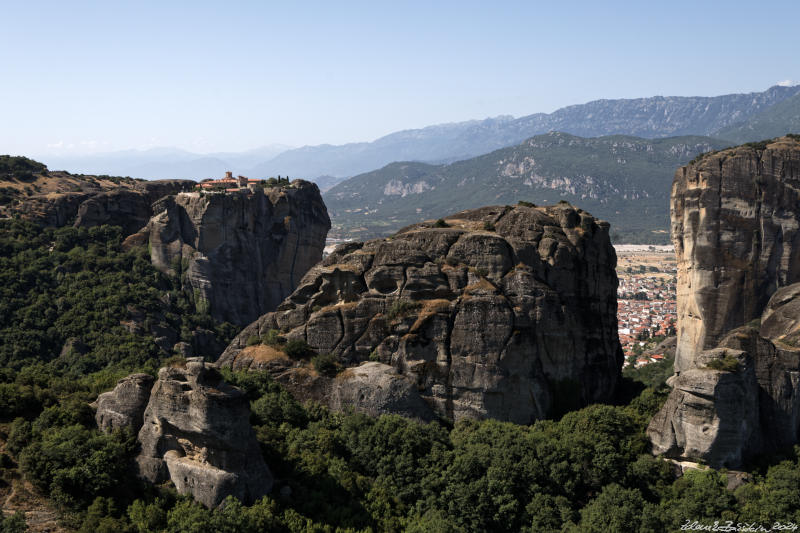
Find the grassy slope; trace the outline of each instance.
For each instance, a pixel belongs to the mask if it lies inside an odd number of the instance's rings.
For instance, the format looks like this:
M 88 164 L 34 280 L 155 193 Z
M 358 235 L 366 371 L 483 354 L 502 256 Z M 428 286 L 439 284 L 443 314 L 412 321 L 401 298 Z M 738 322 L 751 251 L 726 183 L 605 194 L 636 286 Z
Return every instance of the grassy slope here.
M 19 201 L 23 201 L 31 196 L 70 193 L 74 192 L 97 193 L 118 188 L 133 188 L 138 180 L 128 178 L 105 176 L 93 176 L 77 174 L 61 171 L 49 171 L 45 165 L 24 157 L 16 156 L 0 155 L 0 218 L 10 216 Z

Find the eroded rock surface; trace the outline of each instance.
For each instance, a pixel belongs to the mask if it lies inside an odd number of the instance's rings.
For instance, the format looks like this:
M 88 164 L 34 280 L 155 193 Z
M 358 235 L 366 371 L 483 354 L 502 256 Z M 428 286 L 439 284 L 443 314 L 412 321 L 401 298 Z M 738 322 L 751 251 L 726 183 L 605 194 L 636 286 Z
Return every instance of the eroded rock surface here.
M 133 190 L 121 189 L 101 193 L 93 196 L 82 202 L 77 211 L 75 223 L 75 227 L 91 227 L 106 224 L 118 225 L 122 227 L 124 235 L 130 235 L 142 229 L 148 222 L 153 213 L 152 204 L 164 197 L 191 190 L 196 183 L 186 180 L 160 180 L 156 181 L 137 182 Z
M 226 384 L 216 370 L 197 359 L 190 359 L 184 368 L 162 368 L 152 391 L 138 438 L 141 445 L 141 452 L 137 459 L 140 475 L 155 484 L 171 478 L 180 492 L 192 494 L 196 500 L 210 507 L 216 506 L 229 494 L 248 504 L 270 492 L 273 478 L 264 462 L 252 428 L 249 423 L 249 403 L 242 392 Z
M 800 280 L 800 142 L 785 136 L 760 150 L 746 145 L 709 155 L 678 170 L 673 183 L 671 202 L 672 235 L 678 263 L 677 287 L 678 341 L 675 367 L 678 372 L 694 366 L 692 358 L 704 350 L 715 347 L 724 334 L 760 316 L 772 294 L 780 287 Z
M 670 378 L 669 383 L 673 388 L 664 406 L 651 422 L 647 431 L 655 453 L 683 459 L 700 460 L 714 467 L 737 467 L 751 456 L 787 448 L 800 441 L 800 346 L 794 341 L 800 314 L 786 319 L 778 334 L 774 330 L 778 316 L 786 317 L 800 307 L 800 282 L 778 291 L 765 309 L 761 328 L 754 324 L 734 329 L 722 338 L 717 348 L 703 351 L 695 358 L 696 366 Z M 733 369 L 721 370 L 713 365 L 714 360 L 727 360 L 729 369 L 734 358 L 738 363 Z M 780 302 L 780 296 L 787 293 L 795 295 L 791 300 Z
M 279 350 L 269 346 L 258 345 L 247 347 L 240 352 L 231 366 L 236 370 L 266 370 L 290 392 L 296 397 L 321 403 L 336 411 L 351 408 L 375 416 L 382 414 L 395 414 L 427 422 L 437 417 L 432 408 L 423 400 L 413 375 L 403 374 L 391 365 L 378 362 L 364 362 L 357 366 L 350 367 L 334 376 L 321 374 L 307 365 L 299 365 Z
M 100 395 L 96 404 L 98 426 L 105 431 L 126 426 L 137 432 L 141 450 L 136 460 L 139 476 L 153 483 L 172 481 L 180 493 L 187 493 L 208 507 L 215 507 L 230 494 L 248 504 L 269 493 L 274 480 L 264 461 L 252 428 L 249 423 L 249 403 L 242 392 L 224 382 L 218 371 L 198 358 L 187 359 L 185 367 L 162 367 L 154 384 L 151 376 L 135 374 L 120 381 L 113 391 Z
M 181 276 L 194 292 L 197 304 L 208 305 L 211 314 L 216 320 L 245 325 L 277 306 L 297 285 L 304 274 L 320 260 L 330 221 L 316 185 L 296 179 L 290 187 L 276 187 L 248 193 L 214 194 L 186 193 L 164 199 L 154 207 L 156 214 L 141 233 L 150 246 L 152 263 L 158 268 Z
M 133 234 L 145 226 L 153 214 L 152 204 L 163 197 L 190 190 L 194 187 L 195 182 L 188 180 L 159 180 L 155 181 L 126 182 L 114 189 L 42 194 L 29 197 L 16 209 L 22 216 L 49 226 L 59 227 L 72 224 L 76 227 L 92 227 L 104 224 L 122 226 L 124 236 Z
M 678 336 L 675 375 L 668 381 L 674 388 L 662 410 L 652 420 L 647 431 L 655 453 L 682 459 L 701 460 L 714 467 L 736 467 L 753 455 L 774 451 L 798 443 L 800 431 L 800 283 L 794 283 L 800 276 L 798 225 L 800 221 L 798 190 L 800 183 L 800 142 L 784 137 L 763 147 L 744 146 L 713 154 L 678 171 L 673 188 L 672 209 L 673 238 L 678 256 Z
M 541 208 L 526 206 L 489 207 L 458 213 L 444 219 L 446 224 L 423 223 L 405 228 L 391 238 L 342 245 L 320 264 L 310 270 L 294 292 L 272 313 L 266 314 L 243 330 L 221 356 L 219 364 L 239 368 L 267 368 L 300 398 L 317 397 L 319 389 L 328 391 L 321 400 L 336 408 L 348 404 L 369 412 L 399 412 L 424 404 L 431 413 L 421 417 L 439 416 L 451 419 L 489 417 L 521 423 L 543 418 L 559 409 L 561 402 L 577 406 L 610 399 L 619 378 L 622 356 L 617 334 L 615 254 L 609 240 L 607 224 L 567 204 Z M 265 335 L 275 329 L 290 339 L 304 339 L 318 354 L 331 353 L 356 378 L 346 387 L 327 389 L 308 384 L 309 368 L 295 370 L 278 356 L 258 355 L 248 341 Z M 390 383 L 403 391 L 399 405 L 381 383 L 396 372 Z M 383 366 L 357 366 L 368 359 Z M 382 389 L 381 395 L 365 390 L 368 386 Z
M 92 196 L 92 194 L 83 192 L 66 192 L 61 193 L 31 196 L 15 209 L 22 217 L 47 226 L 56 227 L 62 227 L 74 222 L 75 217 L 81 204 Z
M 699 358 L 707 362 L 728 357 L 738 360 L 741 368 L 735 372 L 718 370 L 707 366 L 691 369 L 671 378 L 673 389 L 665 405 L 651 422 L 648 431 L 655 453 L 695 459 L 716 466 L 740 464 L 744 450 L 741 444 L 758 432 L 758 390 L 751 359 L 746 352 L 718 348 L 703 352 Z
M 127 427 L 131 428 L 135 434 L 140 429 L 143 423 L 143 417 L 154 381 L 153 377 L 147 374 L 133 374 L 120 380 L 113 390 L 99 395 L 94 405 L 96 412 L 95 418 L 98 426 L 101 430 L 106 432 Z

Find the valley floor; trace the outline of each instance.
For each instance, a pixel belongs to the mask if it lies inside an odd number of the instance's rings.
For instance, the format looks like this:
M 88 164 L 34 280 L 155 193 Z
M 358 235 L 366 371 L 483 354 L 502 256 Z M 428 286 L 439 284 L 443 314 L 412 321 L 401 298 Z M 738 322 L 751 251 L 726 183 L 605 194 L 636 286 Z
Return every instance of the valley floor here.
M 676 277 L 677 267 L 673 246 L 621 245 L 616 245 L 618 260 L 617 273 L 619 278 L 618 297 L 618 329 L 625 356 L 625 366 L 632 364 L 638 367 L 662 360 L 666 354 L 658 353 L 643 354 L 646 348 L 657 338 L 663 338 L 675 334 L 676 310 Z

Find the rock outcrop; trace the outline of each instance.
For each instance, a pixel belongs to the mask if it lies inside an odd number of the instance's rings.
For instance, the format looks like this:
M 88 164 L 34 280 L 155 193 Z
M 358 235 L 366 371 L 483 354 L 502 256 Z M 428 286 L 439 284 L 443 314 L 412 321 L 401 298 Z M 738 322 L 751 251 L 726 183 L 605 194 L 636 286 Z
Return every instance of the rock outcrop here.
M 271 490 L 273 478 L 264 461 L 249 420 L 249 403 L 242 392 L 224 382 L 218 371 L 198 358 L 188 359 L 185 367 L 162 367 L 154 384 L 151 376 L 135 374 L 120 381 L 113 391 L 100 395 L 96 404 L 98 426 L 105 431 L 126 426 L 137 432 L 141 450 L 136 460 L 139 476 L 153 484 L 171 480 L 180 493 L 187 493 L 208 507 L 216 507 L 226 496 L 233 495 L 245 503 L 251 503 Z
M 672 210 L 673 237 L 678 257 L 678 337 L 675 374 L 669 381 L 673 389 L 664 407 L 652 420 L 647 431 L 655 453 L 683 459 L 701 460 L 715 467 L 737 467 L 750 456 L 783 448 L 798 442 L 800 427 L 800 294 L 800 240 L 800 143 L 788 137 L 760 146 L 744 146 L 713 154 L 678 171 L 673 187 Z
M 12 211 L 27 219 L 51 227 L 62 227 L 73 223 L 79 208 L 81 204 L 93 195 L 82 192 L 65 192 L 36 195 L 30 196 L 23 201 Z
M 690 369 L 671 379 L 672 391 L 666 403 L 648 426 L 648 434 L 653 444 L 655 454 L 663 454 L 703 461 L 714 466 L 733 466 L 741 464 L 744 440 L 751 438 L 758 427 L 758 393 L 751 359 L 746 352 L 718 348 L 702 352 L 697 360 L 705 362 L 704 366 Z M 720 370 L 708 365 L 715 361 L 727 360 L 736 360 L 739 368 L 735 371 Z
M 152 262 L 158 268 L 180 276 L 193 292 L 198 304 L 207 305 L 211 316 L 217 320 L 242 325 L 248 324 L 266 312 L 274 310 L 283 299 L 292 292 L 306 272 L 321 259 L 330 220 L 316 184 L 296 179 L 290 186 L 222 194 L 186 193 L 166 198 L 154 206 L 156 214 L 140 233 L 149 242 Z
M 264 462 L 252 428 L 249 423 L 249 403 L 242 392 L 226 384 L 218 372 L 201 361 L 189 359 L 185 368 L 164 368 L 159 371 L 159 378 L 153 387 L 138 437 L 142 449 L 137 460 L 141 476 L 155 484 L 170 478 L 181 493 L 190 493 L 200 502 L 210 507 L 215 506 L 230 494 L 247 503 L 251 503 L 271 490 L 272 477 Z
M 306 274 L 299 286 L 278 308 L 245 328 L 220 357 L 218 364 L 238 368 L 267 368 L 298 397 L 319 399 L 336 408 L 349 404 L 369 412 L 398 412 L 425 419 L 438 416 L 450 419 L 489 417 L 521 423 L 543 418 L 569 405 L 576 406 L 610 399 L 619 378 L 622 356 L 617 334 L 615 253 L 609 241 L 608 224 L 565 203 L 549 207 L 518 206 L 490 207 L 457 213 L 437 223 L 424 223 L 408 227 L 389 238 L 344 244 Z M 289 339 L 304 339 L 317 354 L 333 354 L 346 371 L 318 386 L 314 371 L 251 344 L 275 329 Z M 376 364 L 357 366 L 368 359 Z
M 693 367 L 693 357 L 706 349 L 713 348 L 727 332 L 759 317 L 771 295 L 780 287 L 800 280 L 800 141 L 785 137 L 769 144 L 763 149 L 747 145 L 711 154 L 678 170 L 673 183 L 671 202 L 672 236 L 677 256 L 678 340 L 675 369 L 679 371 Z
M 117 429 L 129 427 L 136 432 L 142 426 L 144 413 L 154 381 L 153 377 L 147 374 L 133 374 L 120 380 L 112 391 L 101 394 L 93 405 L 96 409 L 95 419 L 99 428 L 103 431 L 107 432 Z
M 740 327 L 728 332 L 716 348 L 703 351 L 694 358 L 695 366 L 672 377 L 669 382 L 673 389 L 666 403 L 650 423 L 647 431 L 655 453 L 683 459 L 700 460 L 714 467 L 738 467 L 749 457 L 786 448 L 800 441 L 800 346 L 797 335 L 800 328 L 800 282 L 778 290 L 768 304 L 762 316 L 760 327 L 754 324 Z
M 247 346 L 237 354 L 231 365 L 236 370 L 266 370 L 292 394 L 303 401 L 311 400 L 325 405 L 334 410 L 343 410 L 350 408 L 375 416 L 382 414 L 395 414 L 426 422 L 436 418 L 436 414 L 420 395 L 414 374 L 401 374 L 394 366 L 374 361 L 364 362 L 357 366 L 352 366 L 333 376 L 322 374 L 307 365 L 298 364 L 279 349 L 264 345 Z
M 358 366 L 347 368 L 333 378 L 322 382 L 328 389 L 322 388 L 319 402 L 323 401 L 334 410 L 343 410 L 350 406 L 373 416 L 377 416 L 383 413 L 390 413 L 426 421 L 433 420 L 432 412 L 419 393 L 413 376 L 400 374 L 394 367 L 380 362 L 365 362 Z
M 77 211 L 75 222 L 75 227 L 91 227 L 106 224 L 118 225 L 122 227 L 124 235 L 130 235 L 142 229 L 149 221 L 153 213 L 152 204 L 163 197 L 173 195 L 183 191 L 189 191 L 195 186 L 194 182 L 183 180 L 158 180 L 160 181 L 137 182 L 133 189 L 119 189 L 105 192 L 92 196 L 81 203 Z
M 127 182 L 113 189 L 89 188 L 80 192 L 47 193 L 28 197 L 14 210 L 24 217 L 41 223 L 45 225 L 59 227 L 72 224 L 76 227 L 90 227 L 106 224 L 121 226 L 125 236 L 135 233 L 145 226 L 153 214 L 152 204 L 163 197 L 192 189 L 196 183 L 188 180 L 161 180 L 157 181 Z

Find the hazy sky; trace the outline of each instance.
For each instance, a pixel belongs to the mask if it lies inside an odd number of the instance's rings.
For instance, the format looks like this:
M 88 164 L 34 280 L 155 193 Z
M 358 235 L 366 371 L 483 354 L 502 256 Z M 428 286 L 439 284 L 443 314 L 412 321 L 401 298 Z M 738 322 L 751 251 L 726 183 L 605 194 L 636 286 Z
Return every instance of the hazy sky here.
M 763 90 L 781 81 L 800 80 L 797 21 L 800 17 L 800 1 L 742 2 L 725 1 L 611 2 L 503 2 L 369 1 L 283 2 L 72 1 L 1 0 L 0 51 L 0 153 L 43 154 L 173 146 L 201 152 L 243 150 L 273 143 L 298 145 L 371 140 L 395 130 L 504 114 L 520 116 L 596 99 L 664 95 L 712 95 Z

